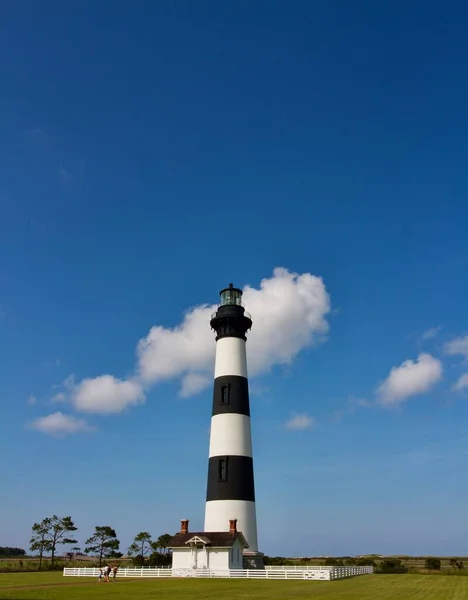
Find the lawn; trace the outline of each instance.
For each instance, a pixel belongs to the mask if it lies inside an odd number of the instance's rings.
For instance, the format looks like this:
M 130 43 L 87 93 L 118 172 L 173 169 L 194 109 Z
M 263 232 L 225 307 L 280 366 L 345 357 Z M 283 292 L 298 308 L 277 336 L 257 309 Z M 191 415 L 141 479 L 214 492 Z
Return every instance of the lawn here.
M 297 581 L 270 581 L 170 579 L 148 580 L 126 580 L 122 578 L 114 583 L 105 584 L 79 578 L 64 578 L 59 574 L 42 573 L 34 575 L 26 574 L 0 576 L 0 600 L 88 600 L 96 598 L 124 600 L 155 600 L 191 600 L 195 599 L 212 600 L 232 600 L 236 599 L 265 600 L 468 600 L 468 577 L 417 575 L 384 575 L 364 576 L 331 582 Z M 24 586 L 31 586 L 28 590 Z
M 54 583 L 62 583 L 64 580 L 68 582 L 68 578 L 63 578 L 63 573 L 59 571 L 60 572 L 48 572 L 4 573 L 0 573 L 0 588 L 19 586 L 33 586 Z

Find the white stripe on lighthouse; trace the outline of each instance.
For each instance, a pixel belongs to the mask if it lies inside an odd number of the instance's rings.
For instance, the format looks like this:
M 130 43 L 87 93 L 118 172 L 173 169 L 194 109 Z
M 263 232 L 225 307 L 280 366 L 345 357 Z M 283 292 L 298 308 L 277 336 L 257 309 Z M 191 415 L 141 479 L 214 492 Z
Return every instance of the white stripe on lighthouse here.
M 224 414 L 218 414 L 212 417 L 210 438 L 209 457 L 228 455 L 226 456 L 245 456 L 252 457 L 252 447 L 251 436 L 250 417 L 241 414 L 229 413 Z
M 216 343 L 215 378 L 228 375 L 241 376 L 247 378 L 246 344 L 245 340 L 235 337 L 226 337 L 219 339 Z
M 206 502 L 204 531 L 207 532 L 229 531 L 229 519 L 238 518 L 237 527 L 238 531 L 242 532 L 249 545 L 248 551 L 258 551 L 257 530 L 255 502 L 239 500 L 218 500 Z

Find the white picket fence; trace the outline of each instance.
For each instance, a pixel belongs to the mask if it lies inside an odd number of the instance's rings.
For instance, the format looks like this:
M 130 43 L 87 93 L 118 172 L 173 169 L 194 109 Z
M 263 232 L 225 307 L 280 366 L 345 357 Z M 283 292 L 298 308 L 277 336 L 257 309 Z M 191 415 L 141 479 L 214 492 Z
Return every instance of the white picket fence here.
M 330 571 L 330 577 L 326 579 L 340 579 L 348 577 L 373 573 L 373 566 L 306 566 L 296 565 L 294 566 L 265 566 L 265 570 L 285 571 L 292 571 L 297 570 L 302 572 L 307 571 L 321 572 L 322 571 Z
M 281 565 L 266 565 L 264 568 L 267 570 L 298 570 L 302 571 L 306 570 L 323 569 L 329 569 L 336 568 L 331 566 L 309 565 L 306 566 L 302 565 L 289 565 L 285 566 Z
M 263 570 L 245 570 L 241 569 L 225 570 L 195 569 L 176 569 L 164 568 L 160 569 L 147 567 L 140 568 L 136 567 L 120 568 L 117 573 L 117 577 L 146 578 L 167 578 L 171 577 L 188 578 L 237 578 L 260 579 L 289 579 L 320 580 L 333 580 L 373 573 L 373 566 L 326 567 L 302 567 L 298 566 L 292 567 L 280 566 L 278 567 L 269 567 Z M 79 567 L 77 568 L 64 568 L 63 575 L 70 577 L 90 577 L 99 578 L 99 568 Z
M 338 567 L 332 567 L 330 570 L 330 580 L 341 579 L 358 575 L 373 574 L 373 566 L 340 566 Z

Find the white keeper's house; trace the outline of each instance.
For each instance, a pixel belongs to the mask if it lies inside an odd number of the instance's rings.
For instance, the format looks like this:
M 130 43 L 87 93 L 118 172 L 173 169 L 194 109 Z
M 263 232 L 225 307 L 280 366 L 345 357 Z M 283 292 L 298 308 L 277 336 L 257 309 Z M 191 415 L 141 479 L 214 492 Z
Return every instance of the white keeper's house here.
M 243 552 L 248 546 L 243 534 L 237 530 L 237 519 L 229 519 L 229 531 L 213 532 L 189 532 L 188 519 L 182 519 L 180 532 L 175 535 L 169 543 L 167 547 L 172 550 L 172 569 L 201 569 L 220 570 L 243 569 Z

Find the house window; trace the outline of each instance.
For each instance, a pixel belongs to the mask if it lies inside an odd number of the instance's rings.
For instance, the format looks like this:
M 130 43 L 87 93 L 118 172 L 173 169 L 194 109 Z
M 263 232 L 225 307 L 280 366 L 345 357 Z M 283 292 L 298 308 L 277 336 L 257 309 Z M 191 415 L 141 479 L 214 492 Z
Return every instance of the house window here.
M 220 401 L 222 405 L 225 405 L 229 404 L 230 396 L 230 388 L 229 384 L 225 385 L 221 385 L 221 399 Z
M 225 458 L 221 458 L 223 459 L 219 459 L 218 468 L 218 472 L 219 480 L 222 481 L 227 481 L 227 459 Z

